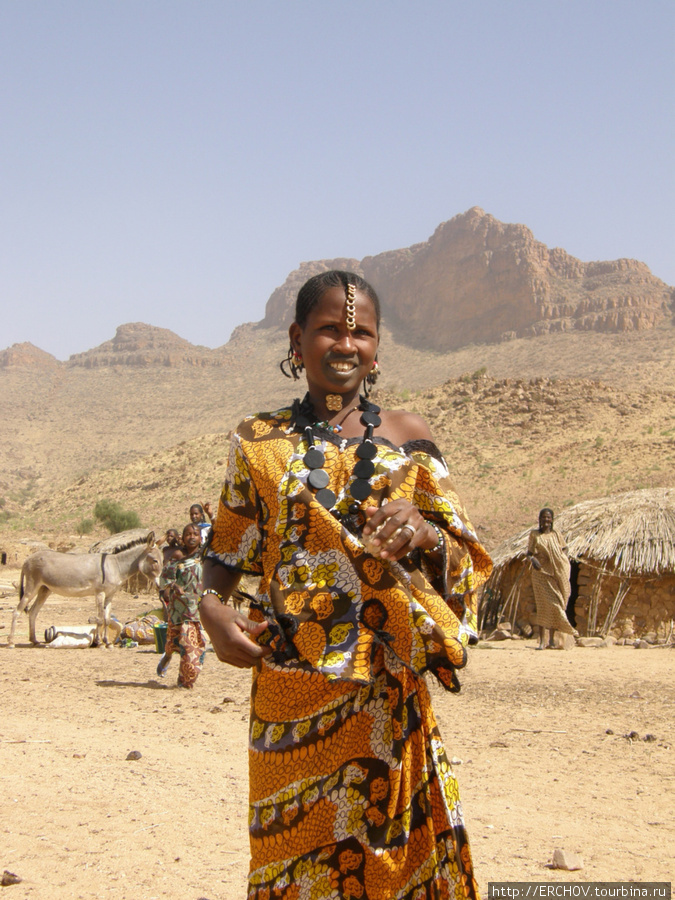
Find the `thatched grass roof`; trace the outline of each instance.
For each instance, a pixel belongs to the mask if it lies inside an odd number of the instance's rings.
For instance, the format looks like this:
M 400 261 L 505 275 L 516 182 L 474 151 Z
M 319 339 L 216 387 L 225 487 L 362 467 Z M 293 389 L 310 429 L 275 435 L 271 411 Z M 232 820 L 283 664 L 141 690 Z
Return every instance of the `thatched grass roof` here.
M 623 574 L 652 574 L 675 573 L 675 488 L 660 488 L 635 491 L 584 502 L 561 511 L 555 518 L 555 527 L 565 537 L 571 558 L 588 559 L 610 564 L 610 568 Z M 512 560 L 526 556 L 530 527 L 499 546 L 492 554 L 495 570 Z
M 89 550 L 90 553 L 106 553 L 113 554 L 118 553 L 132 546 L 146 542 L 150 533 L 150 528 L 136 528 L 114 534 L 107 538 L 92 545 Z

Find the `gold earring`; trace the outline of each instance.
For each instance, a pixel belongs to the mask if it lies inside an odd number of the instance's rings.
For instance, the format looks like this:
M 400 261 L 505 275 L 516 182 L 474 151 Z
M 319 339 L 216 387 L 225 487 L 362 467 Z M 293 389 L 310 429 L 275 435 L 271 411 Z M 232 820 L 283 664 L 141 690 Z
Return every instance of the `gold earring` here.
M 371 385 L 374 385 L 378 378 L 380 374 L 380 368 L 377 359 L 375 359 L 372 365 L 371 370 L 366 377 L 367 382 Z

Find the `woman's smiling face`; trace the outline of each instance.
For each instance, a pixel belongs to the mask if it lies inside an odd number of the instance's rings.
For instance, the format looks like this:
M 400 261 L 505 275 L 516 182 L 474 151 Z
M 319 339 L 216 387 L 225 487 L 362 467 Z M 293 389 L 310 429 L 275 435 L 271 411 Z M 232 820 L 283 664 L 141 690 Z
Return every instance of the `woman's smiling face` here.
M 345 291 L 343 287 L 331 287 L 324 292 L 317 304 L 309 313 L 304 328 L 294 322 L 289 331 L 293 349 L 302 356 L 310 392 L 350 394 L 357 393 L 364 378 L 371 371 L 377 352 L 379 340 L 375 307 L 369 297 L 357 289 L 355 295 L 356 327 L 351 330 L 347 328 L 346 315 Z
M 541 532 L 547 532 L 552 530 L 553 524 L 553 517 L 549 510 L 542 510 L 539 516 L 539 527 Z

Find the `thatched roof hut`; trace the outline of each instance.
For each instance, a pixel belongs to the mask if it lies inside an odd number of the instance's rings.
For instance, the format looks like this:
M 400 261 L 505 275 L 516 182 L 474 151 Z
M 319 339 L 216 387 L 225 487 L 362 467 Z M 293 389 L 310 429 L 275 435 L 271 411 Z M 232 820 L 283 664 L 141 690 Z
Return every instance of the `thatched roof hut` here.
M 667 640 L 672 634 L 675 617 L 675 488 L 661 488 L 636 491 L 584 502 L 561 511 L 555 517 L 555 527 L 565 538 L 572 563 L 571 592 L 568 616 L 582 634 L 591 635 L 612 633 L 616 638 L 630 639 L 650 633 Z M 481 619 L 484 629 L 491 628 L 507 616 L 514 628 L 525 630 L 534 613 L 534 602 L 526 557 L 530 527 L 499 546 L 492 554 L 494 565 L 493 573 L 484 590 L 481 607 Z

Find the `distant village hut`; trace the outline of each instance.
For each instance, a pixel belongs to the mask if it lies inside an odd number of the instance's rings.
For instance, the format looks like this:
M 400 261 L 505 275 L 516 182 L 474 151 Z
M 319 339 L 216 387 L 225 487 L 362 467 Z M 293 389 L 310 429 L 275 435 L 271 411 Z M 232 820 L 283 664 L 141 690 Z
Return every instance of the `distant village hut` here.
M 567 611 L 569 619 L 582 636 L 613 636 L 628 643 L 641 636 L 660 641 L 672 641 L 675 618 L 675 488 L 661 488 L 635 491 L 581 503 L 556 513 L 555 526 L 567 542 L 571 563 L 571 593 Z M 493 553 L 494 570 L 482 593 L 479 615 L 482 633 L 489 633 L 499 624 L 508 622 L 513 632 L 529 635 L 534 624 L 535 605 L 530 575 L 530 565 L 526 559 L 530 528 L 500 545 Z

